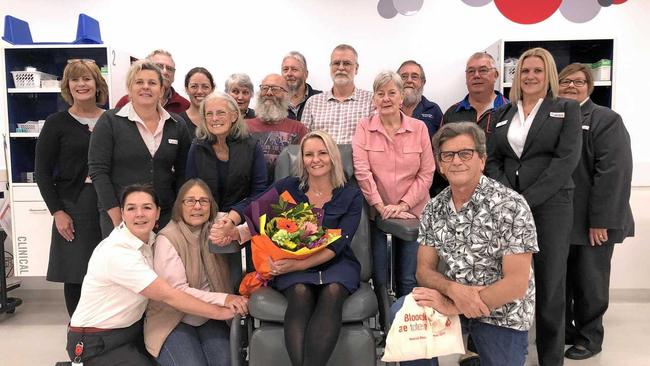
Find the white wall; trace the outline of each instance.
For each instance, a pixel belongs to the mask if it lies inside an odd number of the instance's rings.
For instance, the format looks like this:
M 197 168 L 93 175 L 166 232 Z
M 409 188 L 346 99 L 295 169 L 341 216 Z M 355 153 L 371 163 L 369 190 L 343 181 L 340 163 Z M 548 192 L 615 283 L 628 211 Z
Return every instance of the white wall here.
M 247 71 L 256 85 L 267 73 L 279 71 L 282 56 L 289 50 L 297 49 L 306 55 L 311 72 L 309 82 L 317 88 L 328 88 L 331 84 L 328 72 L 329 53 L 336 44 L 346 42 L 358 48 L 360 67 L 356 85 L 369 90 L 375 73 L 384 69 L 395 69 L 404 59 L 415 59 L 422 63 L 428 76 L 424 94 L 445 109 L 465 95 L 463 71 L 466 58 L 475 51 L 484 49 L 497 40 L 616 38 L 614 109 L 622 115 L 632 137 L 635 166 L 634 185 L 650 187 L 650 145 L 644 137 L 650 136 L 650 124 L 641 106 L 650 98 L 644 77 L 647 73 L 650 54 L 647 37 L 650 32 L 650 1 L 632 1 L 602 9 L 595 19 L 585 24 L 570 23 L 558 12 L 542 23 L 524 26 L 511 22 L 500 14 L 493 3 L 475 9 L 458 0 L 426 1 L 420 13 L 410 17 L 399 15 L 389 20 L 380 17 L 376 10 L 377 0 L 305 0 L 167 1 L 140 1 L 26 0 L 18 1 L 0 0 L 0 15 L 9 14 L 29 22 L 34 41 L 63 41 L 75 39 L 77 16 L 83 12 L 100 21 L 103 40 L 106 44 L 142 57 L 154 48 L 165 48 L 173 53 L 177 64 L 176 89 L 183 90 L 182 79 L 188 69 L 201 65 L 212 71 L 220 88 L 228 74 Z M 633 200 L 639 235 L 631 244 L 616 250 L 615 261 L 625 264 L 619 268 L 615 263 L 613 278 L 614 287 L 629 288 L 637 287 L 650 288 L 649 249 L 641 245 L 650 235 L 642 226 L 650 221 L 650 194 L 644 189 L 634 189 Z

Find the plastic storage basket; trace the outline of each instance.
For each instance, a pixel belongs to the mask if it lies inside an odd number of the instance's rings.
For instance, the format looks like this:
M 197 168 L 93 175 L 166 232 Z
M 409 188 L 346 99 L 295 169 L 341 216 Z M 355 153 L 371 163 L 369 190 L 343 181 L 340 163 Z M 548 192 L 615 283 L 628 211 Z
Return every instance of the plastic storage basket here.
M 55 80 L 58 78 L 54 75 L 53 75 L 37 71 L 11 71 L 14 80 L 15 88 L 41 88 L 41 80 Z

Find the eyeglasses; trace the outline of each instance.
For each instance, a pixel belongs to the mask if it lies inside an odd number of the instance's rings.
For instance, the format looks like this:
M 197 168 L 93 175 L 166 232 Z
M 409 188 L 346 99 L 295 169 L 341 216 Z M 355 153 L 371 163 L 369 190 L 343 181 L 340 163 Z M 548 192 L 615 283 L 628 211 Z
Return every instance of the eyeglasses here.
M 475 149 L 464 149 L 457 151 L 440 151 L 439 156 L 440 161 L 445 162 L 452 162 L 455 155 L 458 155 L 461 161 L 466 161 L 471 160 L 474 154 Z
M 282 87 L 278 86 L 268 85 L 260 85 L 259 87 L 262 94 L 267 94 L 269 90 L 275 95 L 279 95 L 282 91 L 287 92 L 287 90 Z
M 198 200 L 197 200 L 193 198 L 182 199 L 183 204 L 188 207 L 193 207 L 195 206 L 197 202 L 203 207 L 210 205 L 210 200 L 206 198 L 202 198 Z
M 581 87 L 586 85 L 587 83 L 587 81 L 582 79 L 574 79 L 576 80 L 568 79 L 562 79 L 559 83 L 561 86 L 566 87 L 570 86 L 572 84 L 576 87 Z
M 204 113 L 206 120 L 211 120 L 216 117 L 216 118 L 220 119 L 225 118 L 228 114 L 228 112 L 226 111 L 221 110 L 217 111 L 209 111 Z
M 338 61 L 332 61 L 330 64 L 331 67 L 338 67 L 342 66 L 345 68 L 349 68 L 356 64 L 355 63 L 348 61 L 336 60 Z
M 160 68 L 161 71 L 165 71 L 166 70 L 172 73 L 174 73 L 176 70 L 176 68 L 172 66 L 167 65 L 160 63 L 156 63 L 155 65 L 159 68 Z
M 86 63 L 86 62 L 95 64 L 97 62 L 93 59 L 68 59 L 67 62 L 67 64 L 71 64 L 80 62 L 82 63 Z
M 417 81 L 421 79 L 421 77 L 419 74 L 415 73 L 407 74 L 409 73 L 404 73 L 400 75 L 400 76 L 403 81 L 407 81 L 409 78 L 415 81 Z
M 477 69 L 475 68 L 469 68 L 465 70 L 465 73 L 469 76 L 471 76 L 478 72 L 480 76 L 485 76 L 493 69 L 497 69 L 493 67 L 481 67 Z

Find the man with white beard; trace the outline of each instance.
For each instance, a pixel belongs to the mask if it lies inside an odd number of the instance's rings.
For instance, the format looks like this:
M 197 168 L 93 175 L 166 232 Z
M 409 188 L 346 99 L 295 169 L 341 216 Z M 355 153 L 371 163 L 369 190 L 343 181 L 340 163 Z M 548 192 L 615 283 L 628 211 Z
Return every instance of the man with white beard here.
M 263 79 L 260 87 L 255 109 L 257 117 L 245 120 L 251 136 L 259 141 L 267 163 L 268 180 L 269 184 L 273 182 L 275 161 L 284 148 L 292 144 L 298 144 L 305 134 L 309 131 L 303 124 L 298 121 L 287 118 L 290 99 L 286 80 L 280 74 L 270 74 Z
M 288 118 L 300 121 L 307 99 L 313 95 L 322 93 L 322 91 L 314 89 L 306 82 L 309 73 L 304 55 L 297 51 L 290 51 L 284 58 L 282 62 L 281 69 L 282 75 L 287 82 L 289 88 L 290 102 L 288 109 Z
M 372 103 L 372 93 L 355 87 L 354 79 L 358 71 L 358 53 L 352 46 L 345 44 L 340 44 L 332 51 L 330 63 L 330 74 L 334 84 L 331 89 L 311 97 L 307 100 L 301 120 L 306 127 L 311 130 L 322 130 L 327 132 L 337 144 L 350 144 L 358 123 L 361 118 L 369 116 L 373 110 Z
M 402 111 L 406 115 L 423 121 L 427 127 L 430 139 L 439 128 L 442 118 L 442 112 L 439 106 L 422 95 L 423 89 L 426 79 L 424 71 L 421 65 L 413 60 L 407 60 L 401 64 L 397 72 L 403 80 L 404 86 L 404 97 Z

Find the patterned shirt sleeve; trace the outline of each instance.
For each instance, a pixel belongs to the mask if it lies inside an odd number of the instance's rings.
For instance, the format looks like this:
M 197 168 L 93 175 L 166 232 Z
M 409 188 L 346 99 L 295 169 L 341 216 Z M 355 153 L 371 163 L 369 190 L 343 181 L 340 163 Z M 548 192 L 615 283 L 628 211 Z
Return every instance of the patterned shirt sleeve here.
M 434 210 L 434 204 L 435 200 L 430 200 L 425 206 L 422 213 L 420 220 L 419 234 L 417 239 L 419 244 L 425 246 L 435 247 L 435 241 L 434 228 L 433 224 L 435 219 Z
M 512 196 L 502 202 L 498 210 L 496 211 L 500 212 L 498 223 L 499 223 L 499 234 L 497 239 L 500 247 L 503 249 L 503 255 L 507 255 L 538 252 L 538 248 L 536 230 L 533 217 L 529 207 L 522 197 Z

